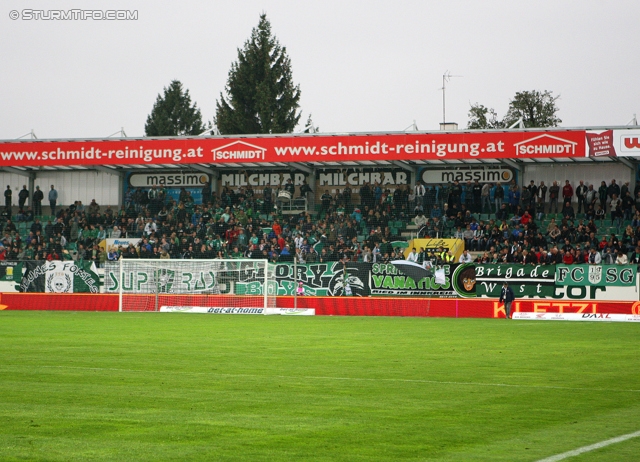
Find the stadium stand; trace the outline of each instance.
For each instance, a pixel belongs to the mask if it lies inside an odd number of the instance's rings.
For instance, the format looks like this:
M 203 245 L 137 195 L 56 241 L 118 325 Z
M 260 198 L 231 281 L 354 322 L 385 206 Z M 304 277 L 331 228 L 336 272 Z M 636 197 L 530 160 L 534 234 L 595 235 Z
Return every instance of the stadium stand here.
M 411 191 L 405 186 L 389 189 L 365 183 L 356 194 L 339 191 L 333 195 L 325 194 L 313 212 L 284 213 L 274 197 L 248 196 L 227 186 L 218 194 L 212 194 L 208 203 L 195 204 L 188 192 L 175 201 L 161 188 L 137 188 L 116 211 L 110 207 L 102 208 L 94 201 L 86 208 L 81 201 L 59 209 L 57 215 L 34 216 L 31 210 L 20 209 L 14 218 L 10 207 L 3 210 L 3 236 L 0 248 L 0 260 L 90 260 L 101 266 L 107 259 L 132 258 L 267 258 L 271 261 L 291 261 L 295 255 L 300 262 L 351 260 L 381 262 L 402 258 L 413 237 L 458 238 L 465 240 L 465 249 L 474 252 L 477 262 L 549 264 L 558 263 L 617 263 L 627 258 L 630 263 L 640 263 L 640 183 L 631 192 L 628 186 L 602 182 L 598 188 L 581 184 L 571 188 L 570 204 L 559 207 L 555 203 L 561 189 L 556 185 L 548 187 L 533 181 L 522 190 L 515 184 L 472 184 L 424 185 L 420 183 Z M 137 245 L 99 247 L 107 238 L 136 239 Z M 422 252 L 418 257 L 418 262 L 442 263 L 442 255 Z M 563 197 L 570 191 L 562 187 Z

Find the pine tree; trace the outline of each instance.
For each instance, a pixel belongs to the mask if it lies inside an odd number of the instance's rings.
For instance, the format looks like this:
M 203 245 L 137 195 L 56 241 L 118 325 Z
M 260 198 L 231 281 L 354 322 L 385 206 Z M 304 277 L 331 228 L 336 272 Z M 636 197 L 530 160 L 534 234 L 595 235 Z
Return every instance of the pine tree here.
M 238 49 L 238 61 L 231 65 L 225 90 L 227 98 L 221 93 L 216 112 L 215 123 L 222 134 L 253 134 L 290 133 L 297 125 L 301 116 L 299 109 L 300 90 L 299 85 L 293 85 L 291 63 L 285 49 L 271 33 L 271 26 L 265 14 L 261 14 L 258 27 L 253 29 L 250 39 L 246 41 L 243 50 Z
M 183 90 L 181 82 L 175 80 L 170 83 L 168 88 L 164 87 L 164 95 L 159 94 L 145 125 L 145 132 L 146 136 L 167 136 L 198 135 L 204 131 L 205 127 L 202 122 L 202 115 L 196 104 L 191 105 L 191 99 L 188 90 Z

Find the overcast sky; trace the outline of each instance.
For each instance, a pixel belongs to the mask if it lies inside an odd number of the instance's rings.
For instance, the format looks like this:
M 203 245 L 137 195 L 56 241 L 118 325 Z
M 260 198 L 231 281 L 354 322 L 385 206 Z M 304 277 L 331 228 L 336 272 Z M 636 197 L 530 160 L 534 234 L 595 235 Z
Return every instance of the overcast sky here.
M 638 52 L 640 1 L 436 1 L 265 1 L 114 1 L 104 2 L 12 0 L 3 2 L 0 11 L 0 139 L 14 139 L 33 130 L 39 138 L 82 138 L 105 137 L 123 128 L 128 136 L 143 136 L 144 124 L 158 94 L 175 78 L 181 81 L 208 121 L 214 119 L 216 100 L 224 89 L 230 65 L 265 11 L 275 34 L 292 59 L 294 81 L 301 86 L 302 123 L 310 113 L 322 132 L 403 131 L 415 122 L 420 130 L 437 130 L 442 118 L 442 75 L 448 70 L 453 76 L 446 89 L 446 120 L 466 128 L 470 103 L 479 102 L 496 110 L 501 118 L 517 90 L 550 90 L 557 96 L 564 127 L 626 125 L 640 109 L 640 59 Z M 92 8 L 138 11 L 137 21 L 55 21 L 10 19 L 10 11 L 84 8 L 89 2 Z

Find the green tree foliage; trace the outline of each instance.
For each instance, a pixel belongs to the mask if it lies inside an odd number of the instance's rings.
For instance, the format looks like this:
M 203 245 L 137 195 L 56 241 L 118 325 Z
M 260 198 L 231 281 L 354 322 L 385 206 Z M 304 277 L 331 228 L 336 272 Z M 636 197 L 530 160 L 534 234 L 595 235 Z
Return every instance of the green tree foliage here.
M 541 92 L 535 90 L 529 91 L 517 92 L 513 100 L 511 100 L 508 111 L 503 120 L 504 126 L 509 126 L 516 122 L 521 118 L 526 128 L 556 127 L 563 121 L 556 116 L 559 109 L 555 106 L 559 96 L 553 97 L 552 92 L 548 91 Z
M 469 116 L 468 129 L 494 129 L 503 128 L 502 121 L 498 120 L 497 114 L 493 108 L 488 108 L 483 105 L 477 103 L 473 105 L 469 111 Z
M 246 41 L 243 50 L 238 49 L 238 61 L 232 64 L 225 89 L 227 97 L 225 98 L 222 93 L 217 104 L 215 123 L 222 134 L 251 134 L 290 133 L 297 125 L 301 116 L 299 109 L 300 90 L 299 85 L 293 85 L 291 63 L 286 51 L 272 34 L 270 23 L 262 13 L 257 27 L 253 29 L 250 39 Z
M 170 83 L 168 88 L 164 87 L 164 95 L 159 94 L 152 110 L 146 121 L 145 128 L 145 132 L 146 136 L 164 136 L 197 135 L 201 133 L 205 130 L 202 120 L 202 115 L 196 104 L 191 105 L 191 99 L 188 90 L 184 90 L 181 82 L 175 80 Z
M 553 97 L 551 92 L 546 90 L 542 92 L 534 90 L 530 91 L 517 92 L 515 96 L 510 102 L 508 111 L 503 119 L 499 120 L 497 114 L 494 109 L 485 107 L 485 106 L 477 103 L 471 106 L 469 113 L 468 129 L 491 129 L 506 128 L 514 124 L 521 118 L 525 128 L 533 128 L 556 127 L 563 121 L 555 115 L 559 110 L 556 103 L 560 96 Z

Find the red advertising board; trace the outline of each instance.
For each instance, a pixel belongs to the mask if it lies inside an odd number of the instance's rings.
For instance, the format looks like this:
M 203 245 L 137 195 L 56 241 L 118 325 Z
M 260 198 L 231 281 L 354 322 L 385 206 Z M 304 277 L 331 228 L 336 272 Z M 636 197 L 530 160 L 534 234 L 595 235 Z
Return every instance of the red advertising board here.
M 99 165 L 165 164 L 210 164 L 280 162 L 321 162 L 399 160 L 444 160 L 561 157 L 584 157 L 586 152 L 585 130 L 559 130 L 545 132 L 517 131 L 480 133 L 476 132 L 414 134 L 362 134 L 327 136 L 323 135 L 287 135 L 277 136 L 152 139 L 41 141 L 0 142 L 0 167 Z
M 444 317 L 505 318 L 504 305 L 493 299 L 430 299 L 414 297 L 298 297 L 297 308 L 314 308 L 317 315 L 374 316 Z M 2 293 L 0 297 L 0 310 L 61 310 L 84 311 L 118 311 L 118 295 L 104 294 L 52 294 Z M 517 299 L 512 306 L 513 312 L 548 313 L 595 313 L 640 314 L 640 301 L 620 302 L 616 301 Z M 193 296 L 189 303 L 194 303 L 200 306 L 216 306 L 208 296 Z M 277 301 L 277 307 L 290 308 L 294 306 L 294 296 L 280 296 Z

